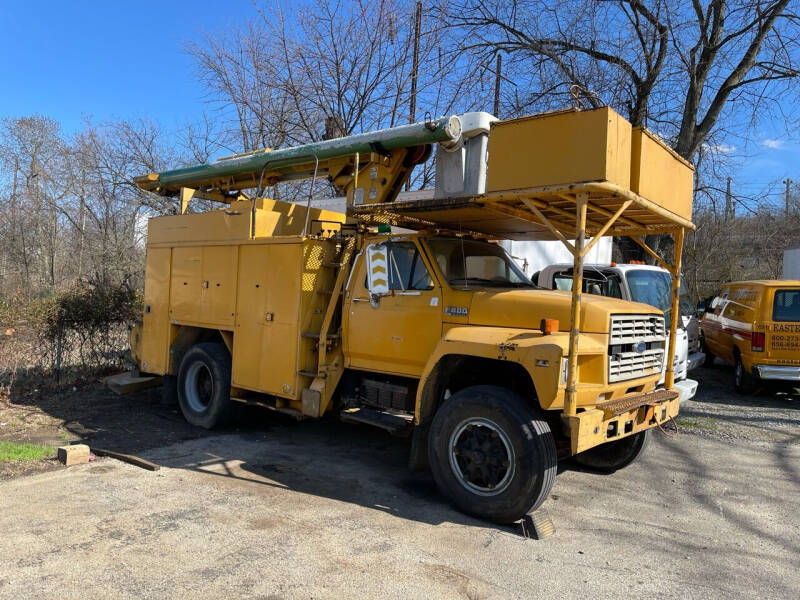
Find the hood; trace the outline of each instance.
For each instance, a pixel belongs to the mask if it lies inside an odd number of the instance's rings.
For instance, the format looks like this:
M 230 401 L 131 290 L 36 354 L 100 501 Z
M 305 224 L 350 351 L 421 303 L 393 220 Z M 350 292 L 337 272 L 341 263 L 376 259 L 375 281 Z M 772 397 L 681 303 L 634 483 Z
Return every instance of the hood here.
M 570 310 L 572 296 L 570 292 L 550 290 L 511 290 L 505 291 L 481 290 L 473 293 L 467 321 L 472 325 L 494 326 L 533 329 L 539 329 L 541 320 L 546 318 L 559 320 L 559 330 L 568 332 L 570 323 Z M 581 328 L 583 332 L 600 333 L 608 333 L 611 314 L 663 314 L 650 305 L 583 293 L 581 301 Z

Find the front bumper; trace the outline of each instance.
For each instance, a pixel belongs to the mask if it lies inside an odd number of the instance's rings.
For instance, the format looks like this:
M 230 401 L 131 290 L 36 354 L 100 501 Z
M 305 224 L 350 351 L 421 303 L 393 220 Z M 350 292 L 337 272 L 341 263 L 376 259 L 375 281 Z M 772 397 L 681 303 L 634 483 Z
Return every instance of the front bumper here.
M 754 373 L 760 378 L 766 380 L 774 380 L 800 382 L 800 367 L 796 366 L 774 365 L 758 365 L 753 367 Z
M 672 390 L 660 389 L 643 394 L 631 394 L 615 400 L 598 404 L 594 408 L 585 410 L 575 415 L 562 415 L 571 443 L 571 453 L 574 455 L 606 442 L 617 440 L 654 427 L 678 415 L 681 396 L 679 389 Z
M 687 371 L 691 371 L 701 365 L 704 361 L 706 356 L 702 351 L 696 351 L 689 354 L 687 361 Z

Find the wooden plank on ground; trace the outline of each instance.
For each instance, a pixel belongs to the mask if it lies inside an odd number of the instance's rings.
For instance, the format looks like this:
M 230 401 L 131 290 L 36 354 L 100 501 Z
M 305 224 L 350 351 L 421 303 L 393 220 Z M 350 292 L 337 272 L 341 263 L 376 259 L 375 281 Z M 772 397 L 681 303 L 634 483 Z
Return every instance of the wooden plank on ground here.
M 92 452 L 97 456 L 113 458 L 151 471 L 156 471 L 160 469 L 160 466 L 145 459 L 132 455 L 125 454 L 104 449 L 92 448 Z
M 138 375 L 132 372 L 126 372 L 111 376 L 104 379 L 105 385 L 114 392 L 119 395 L 123 395 L 149 388 L 161 385 L 162 379 L 160 376 L 144 376 Z

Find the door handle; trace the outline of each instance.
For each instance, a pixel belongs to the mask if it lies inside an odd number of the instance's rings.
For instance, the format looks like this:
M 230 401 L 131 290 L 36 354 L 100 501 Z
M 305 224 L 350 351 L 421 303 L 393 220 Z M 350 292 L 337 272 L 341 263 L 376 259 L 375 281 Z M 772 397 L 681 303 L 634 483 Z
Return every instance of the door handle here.
M 368 302 L 370 301 L 369 298 L 355 297 L 351 299 L 354 302 Z

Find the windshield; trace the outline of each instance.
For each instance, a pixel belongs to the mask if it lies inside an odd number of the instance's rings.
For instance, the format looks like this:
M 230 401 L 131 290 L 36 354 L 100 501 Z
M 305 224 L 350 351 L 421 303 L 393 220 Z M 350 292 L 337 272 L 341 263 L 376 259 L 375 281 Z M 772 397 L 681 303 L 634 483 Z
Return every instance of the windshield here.
M 582 291 L 586 293 L 621 299 L 622 295 L 619 276 L 614 273 L 606 273 L 592 269 L 585 269 L 582 281 Z M 572 289 L 573 276 L 574 270 L 569 269 L 553 275 L 553 289 L 571 291 Z
M 671 294 L 672 278 L 670 274 L 664 271 L 646 270 L 632 270 L 627 273 L 627 280 L 632 300 L 653 306 L 663 311 L 668 320 L 671 309 Z M 688 289 L 682 277 L 680 283 L 680 310 L 682 315 L 692 315 L 693 309 L 688 294 Z
M 502 247 L 481 241 L 451 238 L 432 238 L 427 241 L 434 260 L 450 285 L 457 287 L 498 287 L 533 288 L 533 285 Z

